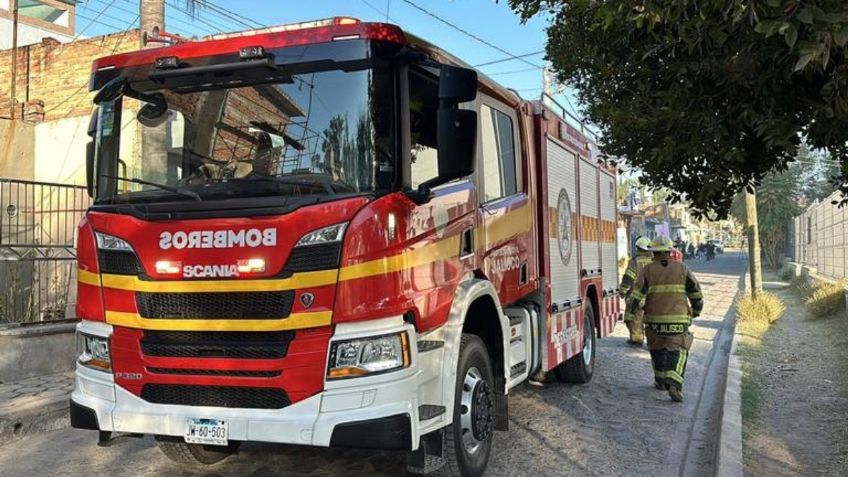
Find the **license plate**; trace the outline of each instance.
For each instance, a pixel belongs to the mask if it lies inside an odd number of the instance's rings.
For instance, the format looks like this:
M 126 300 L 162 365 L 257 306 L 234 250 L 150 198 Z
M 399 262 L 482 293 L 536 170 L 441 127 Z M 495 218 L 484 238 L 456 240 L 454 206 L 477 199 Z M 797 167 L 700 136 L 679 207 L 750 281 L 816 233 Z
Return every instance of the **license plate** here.
M 186 442 L 192 444 L 199 444 L 223 446 L 228 446 L 228 425 L 227 421 L 215 419 L 190 418 L 186 420 L 185 433 L 184 437 Z

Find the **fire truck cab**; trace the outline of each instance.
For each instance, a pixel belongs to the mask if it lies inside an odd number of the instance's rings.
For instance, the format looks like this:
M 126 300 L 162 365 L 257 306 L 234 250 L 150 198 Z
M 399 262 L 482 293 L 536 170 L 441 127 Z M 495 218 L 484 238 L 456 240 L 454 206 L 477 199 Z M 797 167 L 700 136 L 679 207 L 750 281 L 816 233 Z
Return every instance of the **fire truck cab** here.
M 94 202 L 78 228 L 78 331 L 80 352 L 71 404 L 72 426 L 99 431 L 102 442 L 123 434 L 154 435 L 163 453 L 180 462 L 216 463 L 246 441 L 410 451 L 409 471 L 478 477 L 485 472 L 495 431 L 508 429 L 508 390 L 530 379 L 587 383 L 594 373 L 595 340 L 612 332 L 618 318 L 615 177 L 589 138 L 540 101 L 527 102 L 440 49 L 392 25 L 338 18 L 231 34 L 102 58 L 93 63 L 91 85 L 97 107 L 89 129 L 88 184 Z

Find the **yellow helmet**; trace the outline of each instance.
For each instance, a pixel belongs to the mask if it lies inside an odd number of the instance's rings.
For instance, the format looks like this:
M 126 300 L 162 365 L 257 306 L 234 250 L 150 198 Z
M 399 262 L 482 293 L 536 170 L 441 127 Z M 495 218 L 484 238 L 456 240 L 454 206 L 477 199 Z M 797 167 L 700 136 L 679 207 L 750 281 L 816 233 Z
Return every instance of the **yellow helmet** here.
M 654 252 L 671 252 L 675 246 L 669 237 L 663 236 L 657 236 L 653 241 L 651 245 L 651 250 Z
M 642 236 L 636 240 L 635 244 L 638 249 L 646 251 L 651 251 L 651 245 L 652 247 L 651 241 L 648 237 Z

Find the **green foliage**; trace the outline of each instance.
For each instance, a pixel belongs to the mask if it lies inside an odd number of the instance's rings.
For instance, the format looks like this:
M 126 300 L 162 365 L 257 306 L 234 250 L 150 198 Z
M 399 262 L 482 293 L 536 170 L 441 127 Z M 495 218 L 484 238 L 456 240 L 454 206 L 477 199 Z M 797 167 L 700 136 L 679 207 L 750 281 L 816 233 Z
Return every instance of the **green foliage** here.
M 763 335 L 770 325 L 778 320 L 785 310 L 785 305 L 781 299 L 775 295 L 767 292 L 762 292 L 755 298 L 749 294 L 744 295 L 737 300 L 736 304 L 737 326 L 741 332 L 755 337 L 759 337 Z
M 814 286 L 810 291 L 805 301 L 809 314 L 815 317 L 825 317 L 833 315 L 837 313 L 845 313 L 846 308 L 845 297 L 846 281 L 837 282 L 817 281 Z
M 783 171 L 805 137 L 814 149 L 826 148 L 839 159 L 848 158 L 848 69 L 845 47 L 848 36 L 848 11 L 845 0 L 669 0 L 664 2 L 637 0 L 508 0 L 525 19 L 544 11 L 551 16 L 547 53 L 559 81 L 577 89 L 586 117 L 601 128 L 605 153 L 623 158 L 643 171 L 641 182 L 650 187 L 666 186 L 674 191 L 673 199 L 687 198 L 698 212 L 713 210 L 724 218 L 736 193 L 749 184 L 756 185 L 769 171 Z
M 798 202 L 801 186 L 800 168 L 792 166 L 783 172 L 767 174 L 756 191 L 757 197 L 757 210 L 761 250 L 767 265 L 773 269 L 779 269 L 782 265 L 786 224 L 794 217 L 801 212 Z M 741 222 L 745 222 L 745 207 L 743 194 L 739 194 L 734 200 L 730 213 Z

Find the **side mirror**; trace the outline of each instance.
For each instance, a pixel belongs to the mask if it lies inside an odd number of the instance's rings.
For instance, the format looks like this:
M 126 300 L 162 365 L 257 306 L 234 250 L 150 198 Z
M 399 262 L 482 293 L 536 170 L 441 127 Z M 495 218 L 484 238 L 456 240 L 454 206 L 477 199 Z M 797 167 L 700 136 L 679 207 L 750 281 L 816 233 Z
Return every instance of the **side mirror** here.
M 95 187 L 94 178 L 96 146 L 95 140 L 90 140 L 86 146 L 86 183 L 88 196 L 94 199 L 95 195 Z
M 160 93 L 146 96 L 142 99 L 147 101 L 140 109 L 137 115 L 137 120 L 146 127 L 157 127 L 162 124 L 167 120 L 168 106 L 164 96 Z
M 439 109 L 437 113 L 437 129 L 438 171 L 442 183 L 455 179 L 468 176 L 474 172 L 477 128 L 477 113 L 471 110 L 451 109 Z
M 423 204 L 430 199 L 432 188 L 474 173 L 475 153 L 477 138 L 477 115 L 475 111 L 458 109 L 459 103 L 473 101 L 477 94 L 477 74 L 475 70 L 447 65 L 441 65 L 439 85 L 439 108 L 437 112 L 437 130 L 438 176 L 421 184 L 410 196 L 416 203 Z
M 458 103 L 471 101 L 476 98 L 478 83 L 477 71 L 471 69 L 442 64 L 440 73 L 439 90 L 440 108 L 451 107 L 455 107 Z
M 86 145 L 86 180 L 87 190 L 89 197 L 94 198 L 95 194 L 94 175 L 96 147 L 96 135 L 99 112 L 99 107 L 96 107 L 91 116 L 87 130 L 87 134 L 90 138 L 90 141 Z
M 128 81 L 123 77 L 119 76 L 106 83 L 96 94 L 94 98 L 94 103 L 98 105 L 104 102 L 110 101 L 114 101 L 121 97 L 127 89 Z

